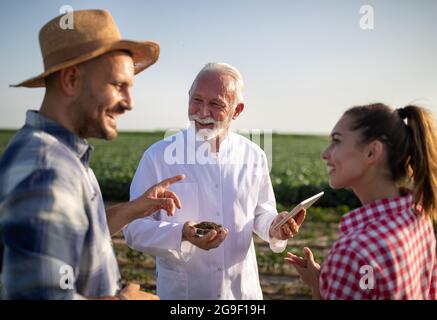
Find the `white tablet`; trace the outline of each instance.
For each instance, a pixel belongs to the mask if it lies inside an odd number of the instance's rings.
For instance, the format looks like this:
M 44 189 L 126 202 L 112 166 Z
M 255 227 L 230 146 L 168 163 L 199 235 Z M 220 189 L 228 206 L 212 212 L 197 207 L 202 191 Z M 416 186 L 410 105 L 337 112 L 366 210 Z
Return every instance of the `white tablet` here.
M 287 222 L 290 218 L 294 218 L 300 211 L 304 209 L 306 210 L 312 205 L 321 197 L 323 196 L 324 192 L 321 192 L 305 200 L 300 203 L 295 207 L 294 207 L 292 211 L 288 212 L 288 214 L 284 215 L 283 219 L 282 219 L 272 228 L 277 229 L 281 227 L 281 226 Z

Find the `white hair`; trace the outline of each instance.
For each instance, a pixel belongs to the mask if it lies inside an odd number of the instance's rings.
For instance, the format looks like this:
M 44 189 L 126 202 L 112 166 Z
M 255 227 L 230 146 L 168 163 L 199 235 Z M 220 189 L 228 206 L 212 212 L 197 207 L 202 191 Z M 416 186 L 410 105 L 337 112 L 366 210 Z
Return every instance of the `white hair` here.
M 189 95 L 191 96 L 192 89 L 194 88 L 200 75 L 206 72 L 216 72 L 225 75 L 230 76 L 233 80 L 229 85 L 227 90 L 234 93 L 233 97 L 233 101 L 231 101 L 232 107 L 234 108 L 240 103 L 244 102 L 242 91 L 243 91 L 244 84 L 242 76 L 240 72 L 236 68 L 229 64 L 220 62 L 210 62 L 205 65 L 199 72 L 193 82 L 189 91 Z

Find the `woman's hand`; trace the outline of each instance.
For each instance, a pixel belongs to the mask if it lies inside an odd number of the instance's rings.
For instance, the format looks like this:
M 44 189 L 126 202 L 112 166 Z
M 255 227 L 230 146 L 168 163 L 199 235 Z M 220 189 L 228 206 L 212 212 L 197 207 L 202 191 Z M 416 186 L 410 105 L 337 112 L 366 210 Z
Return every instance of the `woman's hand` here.
M 315 299 L 319 299 L 321 298 L 320 294 L 319 283 L 320 265 L 316 262 L 315 262 L 313 254 L 309 248 L 305 246 L 304 250 L 305 258 L 299 257 L 290 252 L 287 253 L 287 257 L 284 258 L 286 262 L 292 265 L 296 270 L 299 274 L 303 281 L 312 289 L 313 297 Z

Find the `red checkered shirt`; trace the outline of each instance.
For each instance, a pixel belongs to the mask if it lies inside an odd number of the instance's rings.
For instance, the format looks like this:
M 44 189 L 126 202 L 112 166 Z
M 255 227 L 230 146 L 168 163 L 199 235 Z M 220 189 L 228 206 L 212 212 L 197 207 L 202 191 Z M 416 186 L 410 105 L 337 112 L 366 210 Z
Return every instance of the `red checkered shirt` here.
M 322 266 L 320 276 L 320 292 L 323 299 L 436 299 L 437 275 L 436 240 L 431 219 L 422 215 L 417 215 L 413 207 L 413 195 L 409 193 L 404 196 L 380 200 L 354 210 L 343 216 L 339 229 L 340 237 L 334 245 Z

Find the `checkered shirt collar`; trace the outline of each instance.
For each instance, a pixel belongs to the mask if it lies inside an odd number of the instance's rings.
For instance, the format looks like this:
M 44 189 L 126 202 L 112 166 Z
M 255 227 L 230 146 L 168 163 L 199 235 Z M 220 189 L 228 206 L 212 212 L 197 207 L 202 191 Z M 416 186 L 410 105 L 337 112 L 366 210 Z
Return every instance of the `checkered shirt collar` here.
M 398 197 L 381 199 L 351 211 L 342 217 L 339 229 L 340 237 L 348 234 L 354 231 L 361 229 L 371 221 L 373 221 L 386 214 L 395 215 L 407 211 L 413 207 L 413 194 L 410 192 L 405 193 L 407 194 Z
M 84 139 L 69 131 L 65 128 L 56 122 L 42 115 L 36 110 L 28 110 L 26 114 L 26 125 L 43 131 L 48 133 L 55 137 L 71 149 L 72 149 L 84 165 L 88 165 L 91 154 L 94 148 Z

